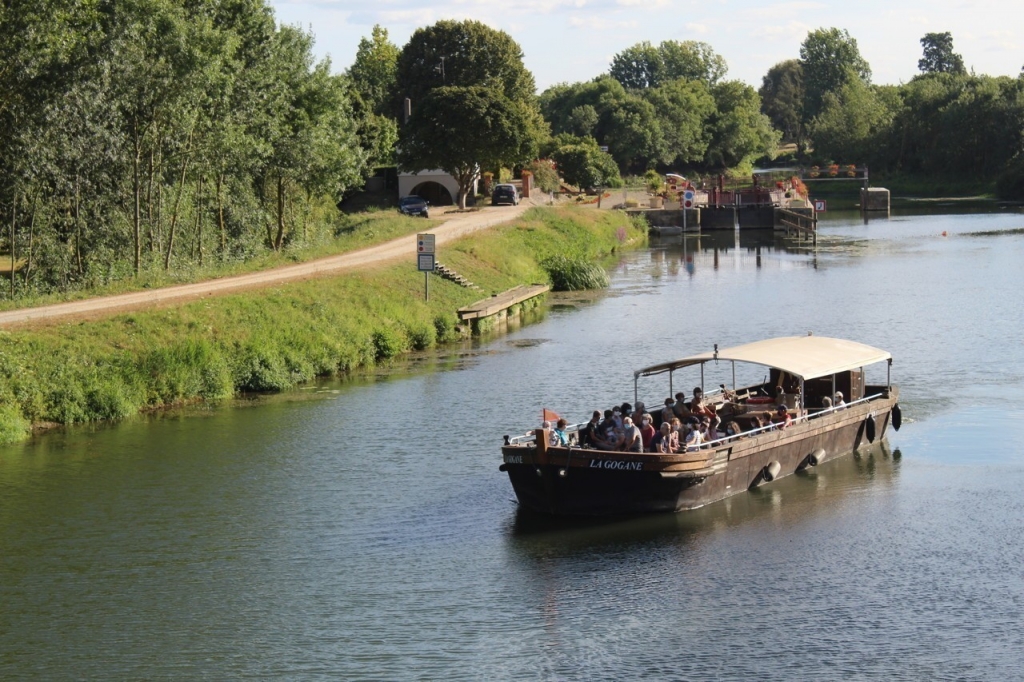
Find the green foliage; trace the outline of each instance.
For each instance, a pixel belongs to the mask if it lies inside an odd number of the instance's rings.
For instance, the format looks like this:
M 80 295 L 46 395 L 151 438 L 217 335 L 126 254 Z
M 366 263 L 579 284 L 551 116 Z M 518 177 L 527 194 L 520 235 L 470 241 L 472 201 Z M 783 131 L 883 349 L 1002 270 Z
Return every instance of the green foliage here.
M 749 165 L 755 158 L 774 155 L 781 134 L 773 128 L 769 120 L 761 111 L 761 101 L 753 87 L 737 81 L 727 81 L 716 86 L 713 91 L 717 107 L 717 112 L 710 123 L 712 138 L 709 144 L 705 162 L 708 168 L 723 169 Z
M 564 134 L 554 137 L 551 155 L 560 173 L 567 183 L 586 190 L 590 190 L 602 187 L 613 187 L 622 185 L 618 170 L 611 156 L 601 150 L 593 138 L 578 138 Z
M 920 40 L 923 50 L 923 56 L 918 63 L 919 70 L 925 73 L 945 73 L 966 74 L 966 69 L 961 56 L 953 51 L 953 39 L 950 31 L 940 33 L 927 33 Z
M 533 175 L 536 186 L 541 190 L 545 192 L 554 192 L 560 190 L 560 182 L 558 173 L 555 162 L 550 159 L 537 159 L 527 164 L 523 169 L 530 171 Z
M 457 338 L 455 319 L 450 315 L 439 314 L 434 317 L 433 322 L 435 333 L 435 338 L 437 342 L 442 343 L 448 342 Z
M 531 122 L 531 113 L 528 106 L 505 97 L 499 92 L 483 87 L 438 87 L 428 92 L 403 129 L 399 160 L 402 167 L 411 171 L 427 168 L 440 168 L 451 174 L 459 183 L 459 207 L 465 209 L 467 193 L 481 166 L 491 168 L 521 164 L 536 156 L 537 142 Z
M 615 55 L 608 73 L 628 89 L 638 89 L 658 87 L 677 79 L 700 81 L 710 87 L 714 85 L 724 77 L 728 69 L 726 61 L 706 43 L 695 41 L 673 41 L 669 40 L 655 47 L 648 41 L 638 43 Z
M 583 257 L 577 256 L 557 255 L 545 259 L 542 263 L 552 282 L 552 288 L 556 291 L 573 291 L 603 288 L 609 286 L 609 281 L 606 271 L 599 265 Z
M 805 142 L 805 129 L 803 117 L 804 91 L 802 66 L 800 60 L 792 59 L 773 65 L 764 77 L 758 93 L 762 101 L 762 112 L 768 116 L 774 128 L 782 132 L 782 142 L 794 142 L 801 148 Z
M 401 115 L 404 97 L 411 98 L 414 113 L 432 89 L 448 86 L 485 88 L 511 101 L 531 106 L 534 100 L 535 82 L 532 75 L 523 64 L 523 54 L 521 48 L 507 33 L 493 29 L 478 21 L 443 20 L 427 27 L 417 29 L 402 49 L 398 59 L 395 89 L 393 93 L 393 110 L 396 117 Z
M 430 302 L 423 301 L 423 275 L 404 263 L 336 277 L 204 300 L 168 309 L 156 309 L 99 321 L 13 330 L 0 336 L 0 441 L 24 437 L 29 422 L 76 423 L 101 419 L 117 419 L 141 410 L 240 393 L 280 391 L 317 376 L 353 371 L 408 351 L 459 338 L 452 311 L 479 298 L 479 293 L 439 279 L 431 285 Z M 562 208 L 529 210 L 520 221 L 446 246 L 446 262 L 488 290 L 500 291 L 525 282 L 543 281 L 547 275 L 539 262 L 558 254 L 572 254 L 588 263 L 627 245 L 643 243 L 647 230 L 618 212 Z
M 372 333 L 372 343 L 374 350 L 374 360 L 377 362 L 388 360 L 407 350 L 407 342 L 403 334 L 397 330 L 389 327 L 381 327 Z
M 375 24 L 370 39 L 361 37 L 353 64 L 348 70 L 348 75 L 361 98 L 373 113 L 380 116 L 387 116 L 390 112 L 391 100 L 396 89 L 398 66 L 399 48 L 389 41 L 387 29 Z
M 810 137 L 816 154 L 819 158 L 838 161 L 866 163 L 877 157 L 897 112 L 889 107 L 876 89 L 858 80 L 854 80 L 841 87 L 838 92 L 826 92 L 821 112 L 810 124 Z
M 1006 167 L 998 177 L 996 181 L 996 194 L 1000 199 L 1014 201 L 1020 201 L 1024 200 L 1024 154 L 1018 154 Z
M 29 432 L 30 425 L 27 419 L 22 415 L 18 405 L 11 402 L 0 402 L 0 444 L 4 444 L 16 442 L 24 439 Z
M 805 98 L 803 107 L 805 120 L 810 120 L 820 112 L 825 93 L 838 91 L 842 86 L 857 78 L 870 83 L 871 71 L 869 65 L 860 54 L 857 42 L 846 29 L 831 28 L 811 31 L 801 45 L 800 54 L 803 76 Z
M 708 125 L 718 111 L 715 99 L 705 82 L 696 80 L 676 79 L 667 82 L 660 86 L 643 91 L 643 97 L 654 107 L 664 143 L 661 157 L 667 165 L 682 167 L 698 164 L 704 159 L 711 141 L 711 130 Z
M 14 250 L 27 261 L 16 284 L 17 294 L 72 291 L 132 277 L 143 279 L 161 270 L 182 276 L 211 262 L 234 263 L 260 257 L 268 247 L 276 250 L 328 234 L 336 212 L 322 211 L 325 196 L 331 206 L 362 180 L 369 147 L 376 159 L 385 157 L 396 136 L 380 121 L 357 119 L 351 100 L 356 97 L 345 78 L 332 75 L 329 62 L 314 63 L 311 34 L 290 26 L 276 27 L 271 7 L 262 0 L 222 3 L 145 0 L 114 5 L 56 0 L 44 3 L 16 3 L 4 8 L 0 27 L 1 63 L 18 66 L 0 70 L 0 203 L 14 208 Z

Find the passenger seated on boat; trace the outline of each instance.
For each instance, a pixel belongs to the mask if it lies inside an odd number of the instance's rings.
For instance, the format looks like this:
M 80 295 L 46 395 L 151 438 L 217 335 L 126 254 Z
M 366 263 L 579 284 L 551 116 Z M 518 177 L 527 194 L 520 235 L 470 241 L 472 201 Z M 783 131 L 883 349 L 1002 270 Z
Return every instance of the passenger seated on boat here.
M 569 443 L 569 437 L 566 431 L 567 421 L 563 418 L 561 418 L 557 421 L 555 429 L 551 432 L 554 437 L 554 441 L 552 445 L 563 447 L 568 447 Z
M 604 418 L 600 423 L 597 430 L 598 437 L 597 448 L 604 450 L 615 450 L 616 432 L 617 428 L 613 418 L 613 411 L 607 408 L 604 412 Z
M 682 420 L 684 420 L 693 415 L 692 414 L 687 404 L 686 395 L 682 392 L 675 393 L 675 399 L 674 410 L 675 416 Z
M 696 386 L 693 390 L 693 397 L 689 405 L 689 410 L 693 416 L 701 417 L 706 416 L 715 421 L 716 425 L 720 421 L 718 417 L 717 412 L 714 405 L 709 403 L 704 402 L 702 389 Z
M 644 451 L 651 451 L 651 442 L 655 435 L 656 431 L 653 425 L 653 419 L 651 415 L 645 412 L 642 416 L 640 429 L 642 438 Z
M 822 398 L 822 409 L 825 411 L 832 409 L 833 405 L 831 397 L 826 396 Z
M 622 420 L 623 415 L 621 411 L 620 407 L 617 406 L 612 408 L 612 419 L 616 429 L 621 429 L 623 425 Z
M 836 391 L 835 396 L 834 405 L 836 410 L 841 410 L 846 408 L 846 404 L 843 398 L 843 393 L 840 391 Z
M 614 419 L 609 426 L 603 433 L 604 441 L 603 449 L 616 451 L 621 450 L 624 440 L 624 433 L 623 428 L 615 424 Z
M 671 454 L 678 451 L 672 447 L 671 438 L 672 431 L 670 423 L 666 422 L 661 425 L 660 431 L 656 434 L 652 440 L 652 449 L 654 452 Z
M 725 424 L 725 437 L 738 437 L 742 433 L 742 429 L 739 424 L 735 421 L 730 421 Z
M 684 439 L 684 445 L 687 451 L 697 451 L 703 443 L 703 438 L 699 429 L 699 424 L 690 421 L 686 426 L 686 431 Z
M 776 414 L 773 416 L 772 421 L 779 430 L 783 429 L 791 425 L 792 420 L 787 408 L 784 404 L 779 404 L 776 409 Z
M 620 407 L 620 414 L 622 415 L 623 419 L 628 416 L 632 418 L 633 409 L 631 404 L 625 401 Z
M 683 424 L 679 418 L 673 418 L 670 423 L 671 428 L 670 437 L 670 441 L 674 451 L 678 451 L 680 442 L 681 434 L 683 430 Z
M 640 430 L 633 422 L 631 417 L 625 417 L 624 420 L 623 444 L 622 449 L 628 452 L 643 452 L 643 442 Z
M 670 397 L 665 399 L 664 406 L 661 415 L 661 420 L 662 424 L 668 424 L 675 415 L 674 410 L 674 400 Z
M 630 416 L 635 424 L 640 425 L 642 422 L 643 417 L 645 413 L 645 407 L 643 402 L 638 401 L 635 409 Z
M 711 421 L 710 418 L 705 416 L 701 418 L 700 431 L 703 441 L 707 442 L 719 439 L 721 436 Z
M 579 439 L 581 447 L 585 447 L 596 448 L 600 438 L 598 431 L 601 415 L 600 411 L 594 410 L 591 418 L 584 428 L 579 431 Z

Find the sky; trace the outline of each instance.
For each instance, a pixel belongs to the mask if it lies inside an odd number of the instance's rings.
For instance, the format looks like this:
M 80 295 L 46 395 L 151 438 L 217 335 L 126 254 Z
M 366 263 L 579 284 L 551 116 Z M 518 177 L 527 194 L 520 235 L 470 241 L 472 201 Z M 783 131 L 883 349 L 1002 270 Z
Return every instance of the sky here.
M 401 48 L 416 29 L 443 19 L 474 19 L 510 34 L 522 47 L 526 67 L 534 74 L 539 92 L 556 83 L 589 80 L 607 71 L 612 56 L 639 41 L 694 40 L 706 42 L 729 63 L 728 77 L 759 87 L 766 71 L 776 62 L 799 57 L 799 46 L 811 29 L 835 27 L 848 30 L 873 70 L 872 83 L 896 84 L 910 80 L 916 73 L 921 53 L 920 38 L 929 32 L 952 32 L 955 52 L 961 54 L 967 67 L 979 74 L 1018 76 L 1024 64 L 1024 3 L 1020 0 L 887 0 L 784 2 L 737 0 L 523 0 L 377 0 L 373 2 L 346 0 L 271 0 L 279 23 L 297 25 L 313 32 L 318 57 L 330 57 L 335 71 L 342 71 L 352 63 L 360 38 L 369 36 L 374 23 L 389 29 L 389 39 Z

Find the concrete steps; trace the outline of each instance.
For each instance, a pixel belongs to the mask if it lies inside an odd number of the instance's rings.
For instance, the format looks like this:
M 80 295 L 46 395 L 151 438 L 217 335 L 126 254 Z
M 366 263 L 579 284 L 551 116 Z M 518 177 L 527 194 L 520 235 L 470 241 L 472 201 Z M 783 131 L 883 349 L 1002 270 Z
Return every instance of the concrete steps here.
M 471 288 L 482 291 L 482 288 L 463 277 L 453 270 L 438 262 L 435 266 L 434 272 L 439 276 L 466 288 Z

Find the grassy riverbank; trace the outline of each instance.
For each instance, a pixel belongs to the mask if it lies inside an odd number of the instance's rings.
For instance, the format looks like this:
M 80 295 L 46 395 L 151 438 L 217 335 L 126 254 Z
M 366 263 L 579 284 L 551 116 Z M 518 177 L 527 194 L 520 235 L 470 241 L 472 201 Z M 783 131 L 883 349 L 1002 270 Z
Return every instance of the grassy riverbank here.
M 0 443 L 26 438 L 32 426 L 118 419 L 143 411 L 191 401 L 219 399 L 250 391 L 279 391 L 310 379 L 366 368 L 411 350 L 420 350 L 457 338 L 455 309 L 487 295 L 524 283 L 549 281 L 541 262 L 552 256 L 566 254 L 599 260 L 622 248 L 645 243 L 647 233 L 620 213 L 568 208 L 532 209 L 519 220 L 469 237 L 443 249 L 439 259 L 485 289 L 485 294 L 431 276 L 430 302 L 423 301 L 423 277 L 411 263 L 389 265 L 336 277 L 296 283 L 93 321 L 73 322 L 0 332 Z

